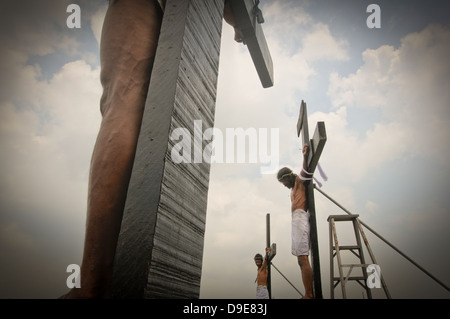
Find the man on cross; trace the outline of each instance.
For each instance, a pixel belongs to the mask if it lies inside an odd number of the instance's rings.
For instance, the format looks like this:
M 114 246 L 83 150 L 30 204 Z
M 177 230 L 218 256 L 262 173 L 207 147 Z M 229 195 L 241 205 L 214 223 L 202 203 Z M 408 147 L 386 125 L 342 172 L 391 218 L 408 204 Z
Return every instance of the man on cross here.
M 266 254 L 264 260 L 264 262 L 261 254 L 256 254 L 254 258 L 255 263 L 258 268 L 257 277 L 256 282 L 257 280 L 257 284 L 256 297 L 258 299 L 270 299 L 269 297 L 269 293 L 267 287 L 268 270 L 267 266 L 268 260 L 268 255 L 270 251 L 270 248 L 266 248 Z
M 285 167 L 279 170 L 277 177 L 278 181 L 291 190 L 291 202 L 292 224 L 292 254 L 297 256 L 298 262 L 301 269 L 302 279 L 305 289 L 305 296 L 301 299 L 310 299 L 314 298 L 313 293 L 313 275 L 311 266 L 309 262 L 310 238 L 310 226 L 309 219 L 310 215 L 308 212 L 305 182 L 312 179 L 312 174 L 307 171 L 307 163 L 309 148 L 306 143 L 303 148 L 303 166 L 299 175 L 294 174 L 291 169 Z

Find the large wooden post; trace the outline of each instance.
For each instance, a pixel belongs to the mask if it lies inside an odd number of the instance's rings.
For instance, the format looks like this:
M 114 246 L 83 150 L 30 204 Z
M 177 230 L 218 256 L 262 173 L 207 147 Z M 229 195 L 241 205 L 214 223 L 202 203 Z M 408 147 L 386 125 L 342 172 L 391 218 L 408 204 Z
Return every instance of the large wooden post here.
M 297 132 L 298 136 L 302 135 L 302 145 L 308 144 L 310 150 L 307 162 L 308 172 L 314 173 L 327 138 L 326 135 L 325 126 L 324 122 L 318 122 L 312 139 L 309 139 L 308 123 L 306 103 L 302 100 L 300 109 L 300 113 L 297 125 Z M 308 206 L 308 210 L 310 214 L 310 235 L 312 259 L 313 277 L 314 282 L 313 286 L 315 299 L 323 299 L 322 291 L 318 239 L 315 207 L 314 194 L 314 187 L 313 183 L 309 182 L 306 188 L 306 193 Z
M 116 253 L 111 291 L 112 298 L 199 298 L 210 166 L 209 160 L 192 156 L 190 163 L 180 163 L 172 159 L 172 149 L 177 143 L 193 144 L 194 153 L 199 147 L 201 156 L 208 141 L 203 141 L 203 131 L 214 126 L 214 120 L 224 0 L 167 0 L 140 133 Z M 188 131 L 192 140 L 174 139 L 172 134 L 176 128 Z M 244 16 L 237 17 L 237 24 L 242 23 Z M 256 69 L 266 67 L 255 62 Z
M 166 6 L 137 148 L 115 260 L 112 290 L 112 296 L 116 298 L 198 298 L 200 286 L 210 164 L 205 161 L 198 163 L 175 163 L 170 156 L 175 141 L 169 137 L 175 128 L 188 129 L 192 137 L 203 135 L 194 133 L 194 121 L 202 120 L 202 129 L 213 128 L 224 0 L 167 0 Z M 193 141 L 201 144 L 203 149 L 204 141 Z

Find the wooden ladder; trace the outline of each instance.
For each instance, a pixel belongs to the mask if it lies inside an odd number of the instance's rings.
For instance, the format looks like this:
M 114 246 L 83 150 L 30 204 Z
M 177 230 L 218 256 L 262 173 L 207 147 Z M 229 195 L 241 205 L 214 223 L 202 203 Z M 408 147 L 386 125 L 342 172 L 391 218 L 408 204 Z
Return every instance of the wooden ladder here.
M 371 289 L 368 285 L 368 268 L 377 270 L 382 285 L 387 297 L 390 297 L 386 286 L 384 280 L 379 271 L 379 267 L 376 262 L 375 258 L 359 221 L 357 214 L 351 214 L 347 215 L 330 215 L 327 220 L 329 223 L 330 259 L 330 295 L 331 299 L 334 299 L 334 290 L 340 283 L 341 285 L 343 299 L 347 299 L 346 285 L 348 281 L 355 281 L 361 285 L 365 290 L 367 294 L 367 298 L 372 299 L 372 294 Z M 340 222 L 343 221 L 352 221 L 356 241 L 356 245 L 339 245 L 336 229 L 335 222 Z M 347 250 L 352 253 L 359 259 L 360 263 L 346 264 L 342 264 L 341 251 Z M 361 237 L 362 236 L 367 249 L 372 261 L 372 264 L 366 264 L 362 246 Z M 356 267 L 362 268 L 362 276 L 350 276 L 351 272 Z M 334 277 L 334 264 L 335 256 L 337 261 L 339 276 Z M 344 268 L 349 268 L 348 272 L 344 275 Z

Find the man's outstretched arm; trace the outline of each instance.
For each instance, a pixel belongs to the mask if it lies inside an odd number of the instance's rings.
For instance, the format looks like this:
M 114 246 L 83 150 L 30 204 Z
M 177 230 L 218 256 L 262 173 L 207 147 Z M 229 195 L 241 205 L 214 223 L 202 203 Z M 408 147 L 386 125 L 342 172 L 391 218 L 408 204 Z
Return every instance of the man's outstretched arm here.
M 270 251 L 270 249 L 268 246 L 266 249 L 266 252 L 264 260 L 262 265 L 262 269 L 268 268 L 267 267 L 268 255 Z
M 311 180 L 313 174 L 309 172 L 308 171 L 308 164 L 307 164 L 309 152 L 309 148 L 308 144 L 305 144 L 303 147 L 302 154 L 303 152 L 303 164 L 302 169 L 299 175 L 300 179 L 304 180 Z

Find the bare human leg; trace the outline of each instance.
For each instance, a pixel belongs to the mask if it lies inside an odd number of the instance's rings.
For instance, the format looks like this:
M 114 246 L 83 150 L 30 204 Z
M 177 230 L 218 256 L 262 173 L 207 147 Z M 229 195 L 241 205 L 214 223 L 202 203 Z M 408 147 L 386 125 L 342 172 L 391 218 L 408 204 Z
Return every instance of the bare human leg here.
M 312 299 L 314 298 L 313 291 L 313 276 L 312 269 L 309 262 L 308 255 L 297 256 L 298 262 L 301 269 L 302 275 L 302 280 L 304 285 L 305 291 L 305 296 L 301 299 Z
M 73 298 L 102 298 L 107 297 L 110 284 L 115 253 L 137 142 L 161 25 L 162 12 L 156 0 L 111 0 L 104 22 L 100 47 L 102 95 L 100 105 L 102 120 L 91 161 L 89 181 L 86 231 L 83 257 L 80 278 L 81 288 L 74 288 L 64 297 Z

